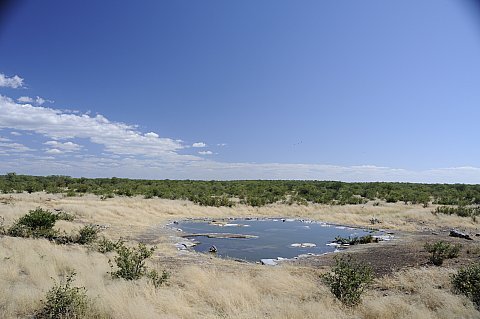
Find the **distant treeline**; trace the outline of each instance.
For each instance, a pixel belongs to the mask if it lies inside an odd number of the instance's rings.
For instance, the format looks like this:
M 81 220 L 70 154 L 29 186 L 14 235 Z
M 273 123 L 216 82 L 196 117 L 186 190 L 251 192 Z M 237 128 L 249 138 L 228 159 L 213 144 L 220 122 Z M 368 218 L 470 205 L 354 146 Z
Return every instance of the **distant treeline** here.
M 445 205 L 480 205 L 480 185 L 454 184 L 430 184 L 379 182 L 361 183 L 350 183 L 335 181 L 261 180 L 217 181 L 179 180 L 145 180 L 118 178 L 74 178 L 66 176 L 40 176 L 18 175 L 14 173 L 0 175 L 0 191 L 4 193 L 26 192 L 30 193 L 42 191 L 49 193 L 63 193 L 69 196 L 79 196 L 86 193 L 92 193 L 100 196 L 104 199 L 116 196 L 132 196 L 141 195 L 147 198 L 183 199 L 207 206 L 232 206 L 238 203 L 254 206 L 260 206 L 277 202 L 304 204 L 317 203 L 336 205 L 355 204 L 362 204 L 368 201 L 380 200 L 388 202 L 399 202 L 428 205 L 430 203 Z

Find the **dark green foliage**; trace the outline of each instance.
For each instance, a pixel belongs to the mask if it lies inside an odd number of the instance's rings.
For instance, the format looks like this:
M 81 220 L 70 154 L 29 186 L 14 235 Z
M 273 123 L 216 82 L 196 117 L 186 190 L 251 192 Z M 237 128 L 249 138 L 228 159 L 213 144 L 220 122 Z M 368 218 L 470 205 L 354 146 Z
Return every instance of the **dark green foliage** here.
M 92 225 L 86 225 L 80 229 L 79 232 L 78 237 L 75 242 L 82 245 L 89 244 L 90 244 L 96 240 L 98 236 L 99 230 L 98 226 Z
M 356 237 L 346 237 L 336 236 L 334 242 L 335 242 L 339 244 L 346 244 L 351 245 L 362 244 L 366 244 L 376 242 L 378 242 L 378 239 L 373 237 L 372 235 L 364 235 L 366 236 Z
M 446 214 L 450 215 L 454 214 L 459 216 L 462 217 L 470 217 L 474 218 L 476 216 L 480 215 L 480 207 L 478 206 L 469 206 L 461 205 L 456 207 L 454 206 L 441 206 L 436 208 L 432 213 L 437 214 L 441 213 L 442 214 Z
M 356 306 L 361 300 L 361 296 L 365 290 L 373 280 L 372 269 L 368 266 L 354 260 L 349 254 L 346 256 L 335 256 L 335 265 L 334 265 L 331 272 L 322 276 L 322 280 L 330 287 L 330 291 L 344 304 L 347 306 Z
M 161 275 L 156 270 L 149 270 L 146 275 L 151 281 L 153 285 L 157 288 L 165 284 L 170 276 L 170 275 L 167 271 L 163 270 Z
M 46 299 L 43 303 L 43 308 L 40 312 L 36 314 L 35 318 L 40 319 L 68 319 L 85 318 L 88 310 L 90 301 L 86 294 L 86 289 L 83 287 L 71 287 L 73 280 L 74 282 L 75 272 L 66 277 L 65 282 L 57 283 L 46 293 Z
M 118 269 L 111 272 L 112 277 L 117 278 L 122 278 L 128 280 L 136 280 L 147 274 L 147 268 L 145 264 L 145 260 L 150 257 L 151 257 L 156 247 L 147 248 L 145 244 L 139 243 L 137 248 L 132 247 L 128 247 L 123 244 L 119 245 L 115 250 L 118 255 L 113 258 Z M 113 271 L 113 266 L 111 262 L 111 267 Z
M 425 248 L 427 252 L 431 253 L 429 258 L 432 263 L 437 266 L 441 266 L 444 260 L 458 257 L 462 245 L 458 244 L 453 245 L 443 241 L 438 241 L 432 244 L 428 243 L 425 244 Z
M 75 216 L 72 214 L 66 212 L 60 211 L 61 212 L 57 212 L 56 215 L 57 220 L 72 221 L 75 219 Z
M 72 196 L 82 195 L 87 192 L 99 195 L 103 199 L 110 198 L 115 195 L 128 196 L 135 196 L 140 195 L 147 198 L 184 199 L 206 206 L 230 206 L 234 204 L 233 198 L 239 199 L 240 203 L 255 206 L 261 206 L 277 202 L 297 203 L 301 204 L 314 203 L 335 205 L 356 204 L 362 204 L 367 201 L 380 200 L 391 202 L 401 202 L 428 206 L 430 202 L 442 205 L 480 205 L 480 185 L 448 184 L 385 183 L 347 183 L 335 181 L 300 181 L 278 180 L 210 181 L 173 180 L 136 180 L 116 178 L 100 178 L 96 179 L 78 178 L 73 178 L 66 176 L 48 176 L 46 177 L 11 174 L 0 175 L 0 190 L 4 193 L 44 191 L 55 193 L 65 193 Z
M 57 220 L 57 215 L 47 210 L 45 210 L 38 208 L 30 211 L 19 219 L 7 230 L 7 234 L 11 236 L 18 237 L 36 237 L 34 238 L 42 237 L 46 238 L 51 239 L 56 236 L 56 231 L 52 228 Z
M 94 246 L 97 251 L 103 253 L 107 253 L 115 250 L 119 247 L 123 245 L 124 243 L 121 239 L 115 242 L 108 239 L 104 237 L 100 238 L 102 239 L 97 240 Z
M 27 237 L 41 238 L 46 238 L 58 244 L 64 244 L 75 243 L 83 245 L 90 244 L 96 240 L 99 232 L 98 226 L 91 225 L 87 225 L 81 228 L 77 234 L 70 235 L 65 232 L 61 233 L 53 228 L 57 220 L 65 220 L 70 221 L 74 219 L 74 216 L 68 213 L 64 212 L 53 213 L 47 210 L 39 208 L 30 211 L 19 219 L 9 228 L 5 232 L 8 236 L 29 238 Z
M 155 287 L 159 287 L 167 282 L 170 273 L 163 271 L 161 275 L 155 270 L 149 270 L 145 264 L 146 259 L 152 256 L 156 248 L 156 247 L 147 248 L 145 244 L 139 243 L 137 247 L 129 247 L 125 246 L 123 241 L 119 241 L 116 245 L 115 252 L 118 254 L 114 258 L 117 270 L 113 271 L 114 267 L 112 262 L 110 260 L 109 262 L 112 269 L 111 276 L 114 278 L 122 278 L 126 280 L 136 280 L 145 276 L 150 279 L 152 283 Z
M 452 276 L 452 283 L 454 292 L 465 295 L 471 299 L 479 311 L 480 309 L 480 264 L 476 263 L 461 269 L 457 273 Z

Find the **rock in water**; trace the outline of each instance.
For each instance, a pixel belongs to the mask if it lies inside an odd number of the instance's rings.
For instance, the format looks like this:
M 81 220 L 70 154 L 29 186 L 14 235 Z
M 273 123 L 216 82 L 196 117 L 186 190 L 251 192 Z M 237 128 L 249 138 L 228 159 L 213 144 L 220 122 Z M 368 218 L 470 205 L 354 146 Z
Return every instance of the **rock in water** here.
M 473 240 L 470 236 L 469 234 L 463 233 L 454 229 L 452 231 L 451 229 L 449 236 L 454 237 L 463 238 L 469 240 Z

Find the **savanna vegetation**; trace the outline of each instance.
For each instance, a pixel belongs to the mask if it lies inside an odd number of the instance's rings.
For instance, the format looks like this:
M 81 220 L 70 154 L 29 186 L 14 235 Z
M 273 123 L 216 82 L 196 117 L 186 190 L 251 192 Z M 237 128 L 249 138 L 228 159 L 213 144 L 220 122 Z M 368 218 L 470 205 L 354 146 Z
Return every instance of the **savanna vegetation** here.
M 479 268 L 473 261 L 480 259 L 477 241 L 450 237 L 441 230 L 453 227 L 474 233 L 478 226 L 475 220 L 456 213 L 462 207 L 476 207 L 476 195 L 465 195 L 476 187 L 468 185 L 461 191 L 454 185 L 438 185 L 441 191 L 428 193 L 437 185 L 388 183 L 352 183 L 293 181 L 248 181 L 226 182 L 176 181 L 147 181 L 108 179 L 77 179 L 62 177 L 37 177 L 8 174 L 2 177 L 2 187 L 15 181 L 19 183 L 0 198 L 0 318 L 7 318 L 255 318 L 390 318 L 478 318 Z M 355 245 L 326 264 L 282 264 L 272 267 L 221 259 L 194 253 L 179 253 L 174 247 L 170 233 L 154 227 L 178 219 L 208 217 L 247 217 L 286 216 L 368 227 L 373 224 L 396 231 L 410 231 L 409 242 L 395 241 L 390 255 L 373 255 L 365 260 L 359 252 L 372 248 L 366 244 L 375 240 L 370 236 L 345 238 L 337 237 L 336 242 Z M 388 202 L 380 190 L 389 186 L 407 191 L 409 187 L 423 189 L 429 197 L 428 208 L 419 200 L 414 204 L 410 201 Z M 55 192 L 21 189 L 34 181 L 53 181 L 63 178 L 69 181 Z M 393 258 L 397 261 L 414 254 L 420 263 L 381 270 L 375 263 Z M 144 187 L 159 187 L 185 193 L 174 200 L 156 195 L 151 197 L 140 191 Z M 317 194 L 337 193 L 327 206 L 300 191 L 300 187 L 319 190 Z M 213 207 L 195 201 L 186 194 L 226 200 L 232 204 Z M 259 206 L 248 202 L 248 198 L 261 198 L 264 193 L 278 193 L 278 200 L 265 202 Z M 338 196 L 348 190 L 360 201 L 339 205 Z M 379 189 L 371 199 L 361 194 L 361 189 L 370 187 Z M 439 196 L 450 193 L 451 204 L 438 204 Z M 416 237 L 416 232 L 428 235 L 427 245 Z M 242 198 L 233 189 L 249 189 Z M 435 209 L 442 206 L 454 208 L 453 213 Z M 134 189 L 131 194 L 119 194 L 118 189 Z M 76 189 L 82 184 L 89 185 L 82 193 Z M 292 200 L 299 192 L 303 194 L 300 201 Z M 380 249 L 385 244 L 374 244 Z
M 96 194 L 106 199 L 116 196 L 136 196 L 140 195 L 146 198 L 183 199 L 205 206 L 232 206 L 238 203 L 254 206 L 262 206 L 273 203 L 280 202 L 288 204 L 303 204 L 314 203 L 334 205 L 362 204 L 368 201 L 381 200 L 389 203 L 402 202 L 406 204 L 421 204 L 427 207 L 430 203 L 442 205 L 460 205 L 459 216 L 477 214 L 479 209 L 466 205 L 480 205 L 480 185 L 448 184 L 389 183 L 383 182 L 361 183 L 351 183 L 332 181 L 257 180 L 229 181 L 162 180 L 138 180 L 118 178 L 74 178 L 66 176 L 38 176 L 18 175 L 14 173 L 0 175 L 0 192 L 5 193 L 25 192 L 29 193 L 43 191 L 50 193 L 63 193 L 68 196 L 80 196 L 86 193 Z M 458 213 L 443 209 L 439 209 L 438 213 Z

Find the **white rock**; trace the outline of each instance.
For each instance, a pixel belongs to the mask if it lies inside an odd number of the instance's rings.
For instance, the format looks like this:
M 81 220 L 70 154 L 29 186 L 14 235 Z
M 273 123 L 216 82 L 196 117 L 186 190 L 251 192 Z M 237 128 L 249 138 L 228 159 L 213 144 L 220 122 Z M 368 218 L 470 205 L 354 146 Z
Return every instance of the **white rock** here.
M 260 260 L 263 265 L 267 265 L 272 266 L 278 265 L 277 264 L 276 260 L 272 259 L 262 259 Z
M 306 248 L 316 247 L 316 244 L 312 243 L 303 243 L 302 242 L 301 247 Z

